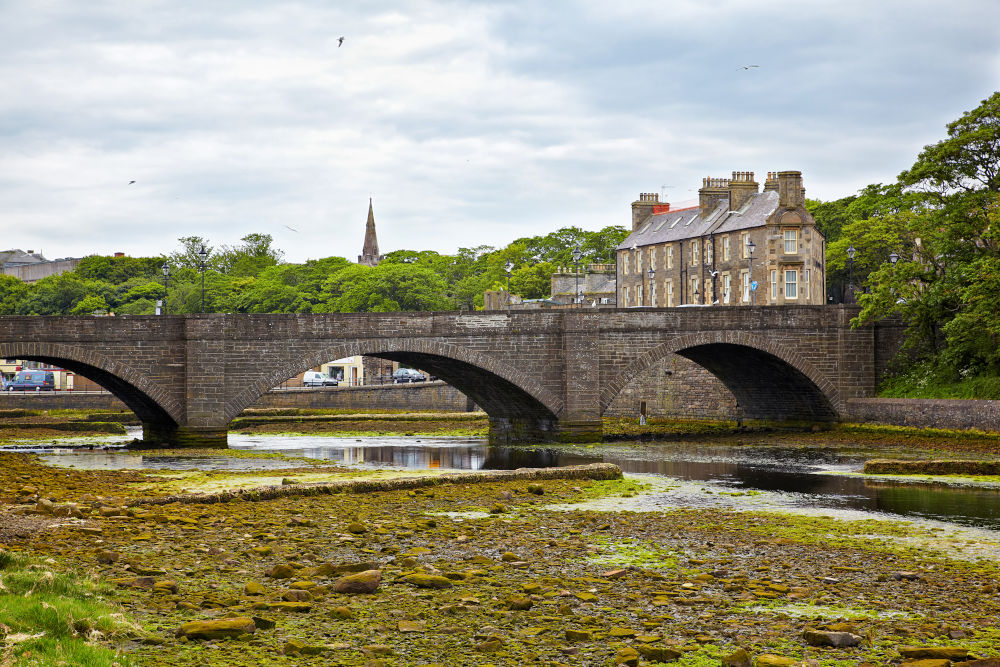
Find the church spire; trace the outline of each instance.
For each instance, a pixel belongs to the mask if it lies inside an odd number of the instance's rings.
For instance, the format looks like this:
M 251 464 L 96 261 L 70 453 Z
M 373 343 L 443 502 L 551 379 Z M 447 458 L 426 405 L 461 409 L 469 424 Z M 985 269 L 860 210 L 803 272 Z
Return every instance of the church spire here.
M 379 252 L 375 228 L 372 201 L 370 197 L 368 215 L 367 219 L 365 236 L 362 253 L 358 258 L 358 264 L 369 266 L 377 266 L 381 258 Z

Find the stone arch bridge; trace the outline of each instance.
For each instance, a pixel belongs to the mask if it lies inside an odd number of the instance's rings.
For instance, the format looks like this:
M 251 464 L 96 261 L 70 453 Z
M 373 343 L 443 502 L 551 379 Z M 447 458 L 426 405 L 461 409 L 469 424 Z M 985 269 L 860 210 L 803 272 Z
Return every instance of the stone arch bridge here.
M 599 438 L 603 411 L 626 385 L 647 375 L 665 372 L 665 360 L 674 353 L 688 358 L 717 376 L 734 393 L 746 420 L 829 422 L 839 419 L 849 398 L 870 396 L 892 346 L 879 339 L 887 335 L 878 325 L 852 329 L 849 323 L 858 308 L 847 306 L 753 307 L 474 312 L 83 317 L 0 317 L 0 357 L 45 361 L 95 380 L 127 404 L 142 421 L 146 440 L 181 445 L 225 445 L 228 423 L 274 386 L 302 371 L 332 359 L 361 354 L 407 363 L 433 373 L 470 397 L 489 414 L 492 438 L 503 441 Z

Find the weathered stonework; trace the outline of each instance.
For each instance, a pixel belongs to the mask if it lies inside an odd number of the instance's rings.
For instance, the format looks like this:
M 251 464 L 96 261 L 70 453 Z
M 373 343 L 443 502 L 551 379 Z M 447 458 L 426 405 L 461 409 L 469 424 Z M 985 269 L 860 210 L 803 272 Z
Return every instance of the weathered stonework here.
M 877 327 L 850 329 L 857 307 L 802 306 L 711 309 L 594 310 L 539 312 L 145 316 L 141 317 L 0 317 L 0 356 L 50 362 L 91 378 L 114 393 L 139 416 L 148 437 L 167 442 L 222 444 L 230 420 L 288 377 L 332 359 L 365 354 L 404 363 L 426 370 L 458 389 L 488 413 L 496 440 L 592 439 L 600 436 L 600 420 L 623 391 L 683 357 L 713 373 L 736 399 L 746 420 L 833 421 L 845 412 L 846 400 L 871 396 L 876 382 Z M 720 400 L 718 410 L 730 409 Z

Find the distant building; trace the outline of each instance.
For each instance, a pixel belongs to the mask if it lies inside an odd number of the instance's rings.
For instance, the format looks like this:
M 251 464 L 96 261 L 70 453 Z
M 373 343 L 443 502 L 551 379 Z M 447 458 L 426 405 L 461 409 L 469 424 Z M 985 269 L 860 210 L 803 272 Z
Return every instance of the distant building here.
M 585 307 L 614 307 L 616 300 L 616 289 L 615 264 L 602 264 L 589 264 L 578 267 L 561 267 L 551 276 L 550 301 L 566 305 L 577 305 Z
M 825 240 L 804 205 L 805 195 L 800 171 L 769 172 L 761 193 L 752 172 L 732 172 L 732 179 L 704 178 L 697 206 L 672 210 L 669 203 L 661 203 L 656 193 L 643 193 L 632 205 L 632 232 L 617 248 L 618 307 L 670 307 L 691 304 L 716 305 L 740 305 L 825 304 Z
M 49 261 L 41 253 L 37 253 L 33 250 L 23 251 L 19 249 L 0 251 L 0 273 L 15 277 L 27 283 L 32 283 L 47 277 L 71 271 L 79 264 L 81 258 L 66 258 Z
M 377 266 L 383 257 L 379 253 L 371 197 L 369 208 L 362 254 L 358 256 L 358 264 L 372 267 Z

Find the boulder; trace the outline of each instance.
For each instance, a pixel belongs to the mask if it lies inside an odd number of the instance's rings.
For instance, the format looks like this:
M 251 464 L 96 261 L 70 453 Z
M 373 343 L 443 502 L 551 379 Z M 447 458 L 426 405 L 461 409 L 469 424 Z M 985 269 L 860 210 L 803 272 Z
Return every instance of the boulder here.
M 434 575 L 422 573 L 414 573 L 401 578 L 405 582 L 421 588 L 440 589 L 450 588 L 454 586 L 453 582 L 446 577 L 438 575 Z
M 739 648 L 733 653 L 722 658 L 721 667 L 752 667 L 752 660 L 748 652 L 744 648 Z
M 681 657 L 682 653 L 674 648 L 659 646 L 655 646 L 648 644 L 639 644 L 636 648 L 643 658 L 651 662 L 670 662 L 675 661 Z
M 288 564 L 280 564 L 275 566 L 266 572 L 266 576 L 276 579 L 288 579 L 294 577 L 296 572 L 292 566 Z
M 266 588 L 261 584 L 254 581 L 247 581 L 244 587 L 244 594 L 250 596 L 266 595 Z
M 756 661 L 756 667 L 792 667 L 797 664 L 796 660 L 791 658 L 770 654 L 762 654 L 757 656 Z
M 180 637 L 186 637 L 190 639 L 218 639 L 236 637 L 245 634 L 253 634 L 257 628 L 253 618 L 241 617 L 229 618 L 192 621 L 181 625 L 174 633 Z
M 862 637 L 849 632 L 806 629 L 803 633 L 803 637 L 807 644 L 814 646 L 828 646 L 837 648 L 857 646 L 862 641 Z
M 370 594 L 375 592 L 381 582 L 382 574 L 380 570 L 374 569 L 342 577 L 333 584 L 332 589 L 335 593 L 352 594 Z
M 631 647 L 626 647 L 619 650 L 616 654 L 614 661 L 614 665 L 625 665 L 628 667 L 637 667 L 639 663 L 640 655 L 636 649 Z
M 967 648 L 936 646 L 924 646 L 920 647 L 912 646 L 903 646 L 898 649 L 904 659 L 945 659 L 955 661 L 960 661 L 965 660 L 969 652 Z

